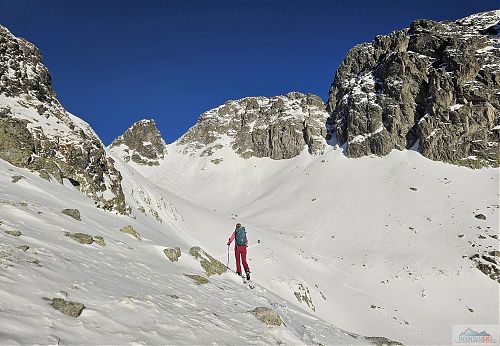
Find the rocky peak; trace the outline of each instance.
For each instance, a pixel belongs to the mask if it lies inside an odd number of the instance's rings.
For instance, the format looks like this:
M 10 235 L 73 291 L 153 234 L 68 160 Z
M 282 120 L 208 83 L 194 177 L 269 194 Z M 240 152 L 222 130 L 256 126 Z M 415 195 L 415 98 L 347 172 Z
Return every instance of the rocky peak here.
M 345 146 L 348 156 L 357 157 L 370 154 L 385 155 L 393 149 L 407 149 L 416 146 L 422 154 L 431 159 L 475 167 L 500 165 L 500 100 L 498 93 L 500 86 L 500 66 L 499 11 L 478 14 L 452 22 L 437 22 L 429 20 L 416 20 L 410 27 L 384 36 L 378 36 L 370 43 L 361 44 L 351 49 L 338 69 L 329 93 L 328 110 L 331 115 L 329 122 L 334 129 L 340 144 Z
M 127 162 L 132 161 L 138 164 L 152 166 L 159 165 L 159 161 L 163 159 L 167 152 L 166 144 L 157 128 L 154 120 L 142 120 L 133 124 L 125 133 L 114 140 L 110 146 L 110 150 Z
M 41 102 L 48 104 L 60 105 L 52 88 L 52 84 L 51 77 L 47 69 L 42 63 L 42 58 L 38 49 L 32 44 L 24 39 L 13 36 L 7 28 L 0 26 L 0 93 L 10 97 L 14 97 L 22 95 L 28 95 Z
M 122 213 L 128 213 L 121 185 L 121 175 L 115 168 L 112 159 L 107 156 L 101 141 L 87 123 L 67 112 L 58 101 L 52 87 L 50 74 L 42 62 L 42 58 L 37 48 L 25 40 L 14 36 L 5 28 L 0 26 L 0 158 L 16 166 L 32 169 L 48 180 L 54 179 L 62 183 L 66 178 L 81 191 L 95 199 L 100 206 L 110 210 L 114 209 Z
M 175 143 L 192 155 L 211 156 L 217 151 L 225 147 L 230 147 L 239 155 L 244 158 L 255 157 L 269 157 L 275 159 L 287 159 L 296 156 L 307 146 L 309 152 L 313 154 L 321 153 L 324 149 L 326 142 L 327 131 L 325 126 L 328 115 L 325 109 L 323 101 L 318 96 L 296 92 L 291 92 L 284 96 L 266 97 L 248 97 L 237 100 L 229 100 L 220 106 L 202 114 L 195 125 Z

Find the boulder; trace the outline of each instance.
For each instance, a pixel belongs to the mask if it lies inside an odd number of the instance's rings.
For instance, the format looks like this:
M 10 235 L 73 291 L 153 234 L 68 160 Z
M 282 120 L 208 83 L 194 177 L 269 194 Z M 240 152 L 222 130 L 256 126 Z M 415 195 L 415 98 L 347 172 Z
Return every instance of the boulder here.
M 7 234 L 17 237 L 21 236 L 23 234 L 18 230 L 5 230 L 7 231 L 3 231 Z
M 30 247 L 26 245 L 22 245 L 17 247 L 18 249 L 23 251 L 26 252 Z
M 389 339 L 385 337 L 363 337 L 372 343 L 373 345 L 382 346 L 392 346 L 403 345 L 402 343 Z
M 15 175 L 17 176 L 12 176 L 12 183 L 16 183 L 22 179 L 25 179 L 25 177 L 21 175 Z
M 136 238 L 136 239 L 141 240 L 140 236 L 136 231 L 131 225 L 128 225 L 121 228 L 120 231 L 121 232 L 131 235 Z
M 81 221 L 81 217 L 80 212 L 78 209 L 64 209 L 60 212 L 71 217 L 75 219 L 76 220 Z
M 94 242 L 103 247 L 106 246 L 104 239 L 102 236 L 94 236 L 93 239 Z
M 255 317 L 269 326 L 280 326 L 284 323 L 283 322 L 280 316 L 274 311 L 268 308 L 264 307 L 258 307 L 251 311 L 251 312 Z
M 67 315 L 75 318 L 81 315 L 82 311 L 86 308 L 84 304 L 76 302 L 68 301 L 65 300 L 61 298 L 53 298 L 51 303 L 50 305 L 55 309 Z
M 163 251 L 166 256 L 171 262 L 175 262 L 178 261 L 178 260 L 181 255 L 181 251 L 179 247 L 175 247 L 177 248 L 168 248 L 163 250 Z
M 197 274 L 184 274 L 185 276 L 190 278 L 194 280 L 196 283 L 196 284 L 200 285 L 209 283 L 209 280 L 202 276 Z
M 85 244 L 92 244 L 94 241 L 93 237 L 90 235 L 83 233 L 75 233 L 65 232 L 65 236 L 66 236 L 80 243 Z
M 199 261 L 202 267 L 205 271 L 208 276 L 216 274 L 220 275 L 221 274 L 227 271 L 226 266 L 208 254 L 198 246 L 190 248 L 189 254 Z

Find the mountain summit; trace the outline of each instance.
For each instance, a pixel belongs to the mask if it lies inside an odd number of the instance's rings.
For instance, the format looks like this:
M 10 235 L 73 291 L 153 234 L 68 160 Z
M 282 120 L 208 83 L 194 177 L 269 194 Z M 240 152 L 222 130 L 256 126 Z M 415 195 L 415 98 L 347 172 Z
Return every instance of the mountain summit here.
M 202 114 L 195 125 L 177 141 L 177 145 L 186 145 L 185 152 L 202 156 L 209 155 L 224 147 L 229 146 L 239 155 L 244 158 L 255 157 L 269 157 L 273 159 L 289 159 L 299 154 L 306 147 L 311 154 L 318 154 L 323 152 L 326 142 L 327 130 L 325 124 L 328 117 L 323 101 L 317 95 L 292 92 L 284 96 L 266 97 L 248 97 L 234 101 L 230 100 L 220 106 Z
M 110 146 L 110 150 L 127 162 L 131 161 L 141 165 L 145 165 L 152 166 L 159 165 L 159 161 L 163 159 L 167 153 L 166 144 L 157 128 L 154 120 L 142 120 L 135 123 L 121 136 L 120 136 L 113 141 Z

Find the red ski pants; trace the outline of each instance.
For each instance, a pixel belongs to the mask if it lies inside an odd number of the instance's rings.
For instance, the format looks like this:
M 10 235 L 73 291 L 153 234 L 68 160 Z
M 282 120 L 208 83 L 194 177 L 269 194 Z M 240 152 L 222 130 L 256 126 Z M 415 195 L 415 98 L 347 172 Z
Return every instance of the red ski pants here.
M 244 244 L 243 246 L 236 246 L 235 249 L 236 269 L 236 273 L 241 273 L 240 258 L 246 273 L 249 270 L 248 265 L 246 260 L 247 248 Z

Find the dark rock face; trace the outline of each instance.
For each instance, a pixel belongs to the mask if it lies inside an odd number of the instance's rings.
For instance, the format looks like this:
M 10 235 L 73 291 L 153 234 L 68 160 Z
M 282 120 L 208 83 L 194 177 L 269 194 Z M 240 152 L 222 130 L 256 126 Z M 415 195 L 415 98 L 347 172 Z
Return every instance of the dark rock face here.
M 269 98 L 263 97 L 249 97 L 234 101 L 228 101 L 223 105 L 202 114 L 196 124 L 184 135 L 177 141 L 177 145 L 184 146 L 184 152 L 194 155 L 207 156 L 214 156 L 216 152 L 229 144 L 235 152 L 243 158 L 256 157 L 269 157 L 273 159 L 287 159 L 296 156 L 307 146 L 310 153 L 317 154 L 324 150 L 326 143 L 325 139 L 327 135 L 326 122 L 328 115 L 325 110 L 323 102 L 318 96 L 294 92 L 286 95 Z
M 21 38 L 14 38 L 10 32 L 5 28 L 0 26 L 0 93 L 10 97 L 14 97 L 24 95 L 29 95 L 43 103 L 57 103 L 56 96 L 52 88 L 51 77 L 48 71 L 41 63 L 42 58 L 38 49 L 32 44 Z
M 452 22 L 436 22 L 428 20 L 417 20 L 407 29 L 397 31 L 385 36 L 377 36 L 373 42 L 361 44 L 351 49 L 338 69 L 330 90 L 327 108 L 331 116 L 328 122 L 335 130 L 339 144 L 346 146 L 348 156 L 355 157 L 371 154 L 386 155 L 393 149 L 408 149 L 417 144 L 420 152 L 428 158 L 473 167 L 500 166 L 500 95 L 500 48 L 498 16 L 494 11 L 475 15 Z
M 141 120 L 128 129 L 123 135 L 115 139 L 109 149 L 127 162 L 132 161 L 138 164 L 152 166 L 159 165 L 159 161 L 163 159 L 167 153 L 166 144 L 163 139 L 153 120 Z
M 38 172 L 43 177 L 47 179 L 53 178 L 62 183 L 64 178 L 68 179 L 84 193 L 94 198 L 103 208 L 124 213 L 129 212 L 121 186 L 121 174 L 115 169 L 113 160 L 108 157 L 101 142 L 88 124 L 65 111 L 57 99 L 52 87 L 50 75 L 47 69 L 41 62 L 42 58 L 37 48 L 23 39 L 14 37 L 8 30 L 0 26 L 0 158 L 14 165 L 31 169 Z

